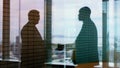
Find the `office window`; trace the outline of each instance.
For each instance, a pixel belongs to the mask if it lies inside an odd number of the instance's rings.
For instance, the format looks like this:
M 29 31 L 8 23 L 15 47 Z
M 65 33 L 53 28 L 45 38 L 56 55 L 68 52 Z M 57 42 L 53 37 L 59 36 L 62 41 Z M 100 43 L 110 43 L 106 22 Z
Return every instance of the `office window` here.
M 23 59 L 23 54 L 21 54 L 22 50 L 20 49 L 22 49 L 22 45 L 23 43 L 21 38 L 21 34 L 23 26 L 29 22 L 31 22 L 27 19 L 31 19 L 31 17 L 28 16 L 31 15 L 31 14 L 27 14 L 32 10 L 38 10 L 38 11 L 40 15 L 41 16 L 36 16 L 36 13 L 32 13 L 32 17 L 33 16 L 35 16 L 37 17 L 33 17 L 32 20 L 33 22 L 33 18 L 36 20 L 40 19 L 41 20 L 37 23 L 36 21 L 34 24 L 36 23 L 37 24 L 35 28 L 37 28 L 34 30 L 39 31 L 34 33 L 38 34 L 38 35 L 36 35 L 36 37 L 34 34 L 28 35 L 29 37 L 34 36 L 35 36 L 35 37 L 33 41 L 31 42 L 29 42 L 29 44 L 36 43 L 36 45 L 32 46 L 28 45 L 28 49 L 26 49 L 26 52 L 29 52 L 24 55 L 26 55 L 29 57 L 26 57 L 30 59 L 33 58 L 37 60 L 33 60 L 32 62 L 33 62 L 32 66 L 40 65 L 42 60 L 44 60 L 41 58 L 45 58 L 41 51 L 45 49 L 46 48 L 42 48 L 44 44 L 40 42 L 44 41 L 44 0 L 37 0 L 33 1 L 25 0 L 27 1 L 21 0 L 11 0 L 13 1 L 7 0 L 0 0 L 0 43 L 1 41 L 0 46 L 0 58 L 2 58 L 2 61 L 0 63 L 0 67 L 17 67 L 19 66 L 20 67 L 19 63 L 21 62 L 19 61 L 22 61 L 22 64 L 24 60 L 26 60 L 27 59 L 22 60 L 21 60 L 21 56 Z M 27 61 L 28 63 L 31 62 L 31 61 L 32 60 Z M 32 27 L 30 32 L 32 32 L 33 34 L 32 29 Z M 32 37 L 31 39 L 27 39 L 28 40 L 32 40 Z M 29 48 L 33 48 L 31 49 L 29 51 Z M 31 56 L 33 57 L 29 56 L 27 55 L 33 55 Z M 25 34 L 27 32 L 26 30 Z M 41 39 L 38 39 L 39 37 Z M 10 63 L 10 64 L 8 63 L 9 61 Z M 38 36 L 39 35 L 40 35 L 40 37 Z M 7 66 L 6 64 L 7 61 Z M 29 65 L 24 65 L 27 66 Z M 26 39 L 24 40 L 26 41 Z M 1 49 L 2 47 L 2 51 Z M 39 54 L 38 52 L 39 50 Z M 5 64 L 4 62 L 5 60 Z M 38 59 L 39 58 L 41 59 Z M 30 65 L 31 67 L 31 64 Z
M 43 39 L 44 39 L 44 0 L 37 0 L 33 1 L 25 0 L 27 1 L 21 0 L 20 0 L 21 4 L 20 5 L 20 22 L 21 20 L 20 25 L 20 29 L 22 29 L 22 28 L 28 21 L 28 13 L 29 11 L 34 9 L 39 10 L 40 14 L 40 20 L 38 25 L 36 25 Z
M 41 64 L 46 64 L 46 68 L 73 68 L 77 66 L 76 68 L 79 68 L 79 64 L 78 67 L 77 64 L 82 63 L 92 62 L 99 61 L 100 65 L 96 65 L 93 67 L 103 67 L 107 68 L 112 67 L 116 68 L 120 67 L 120 57 L 119 59 L 120 53 L 120 36 L 119 32 L 120 12 L 119 14 L 120 8 L 119 9 L 120 4 L 120 0 L 86 0 L 88 1 L 82 0 L 33 0 L 35 1 L 29 0 L 0 0 L 0 61 L 1 59 L 0 66 L 1 68 L 5 67 L 9 67 L 13 68 L 14 66 L 20 68 L 22 67 L 22 62 L 24 66 L 38 66 Z M 40 18 L 39 22 L 38 23 L 35 28 L 36 28 L 34 33 L 36 33 L 39 35 L 34 35 L 32 34 L 34 30 L 33 25 L 26 29 L 30 29 L 30 31 L 28 31 L 22 32 L 22 31 L 25 26 L 25 25 L 29 23 L 30 16 L 27 14 L 31 11 L 29 10 L 38 10 L 40 15 L 40 17 L 35 15 L 37 14 L 33 12 L 32 16 L 37 16 L 33 18 L 37 19 Z M 91 10 L 90 20 L 84 21 L 83 22 L 83 18 L 86 18 L 87 13 L 90 13 Z M 41 40 L 45 42 L 44 46 L 47 48 L 42 48 L 38 45 L 42 45 Z M 3 64 L 2 61 L 10 61 L 10 65 L 8 62 L 7 65 L 4 62 Z M 47 58 L 46 63 L 44 60 L 44 63 L 42 63 L 43 58 Z M 85 45 L 92 45 L 97 44 L 95 47 L 87 46 Z M 23 61 L 20 63 L 15 63 L 12 61 Z M 47 54 L 47 57 L 42 50 L 46 50 Z M 27 40 L 29 40 L 26 47 L 26 43 L 23 43 Z M 87 22 L 91 23 L 93 24 L 87 24 L 85 25 L 83 24 Z M 94 25 L 97 29 L 92 29 L 95 27 L 88 27 Z M 31 45 L 35 43 L 37 43 L 34 45 L 39 46 L 35 47 Z M 38 55 L 42 55 L 42 59 L 37 57 L 39 56 Z M 92 42 L 93 39 L 96 39 L 97 41 Z M 81 12 L 83 15 L 80 19 Z M 40 53 L 36 52 L 38 51 L 42 51 Z M 32 59 L 36 59 L 35 60 L 31 62 Z M 97 37 L 96 34 L 93 33 L 97 32 Z M 24 64 L 28 63 L 28 65 L 24 65 Z M 33 41 L 33 36 L 35 37 Z M 76 55 L 77 53 L 77 58 L 75 57 Z M 104 65 L 104 62 L 108 62 L 106 63 Z M 92 58 L 88 58 L 92 56 Z M 25 38 L 28 37 L 30 38 Z M 21 66 L 18 65 L 20 64 Z
M 72 0 L 66 1 L 68 0 L 63 0 L 57 1 L 59 0 L 53 0 L 52 3 L 52 43 L 53 57 L 52 55 L 53 60 L 52 61 L 59 65 L 59 63 L 63 63 L 63 66 L 65 61 L 66 63 L 65 62 L 66 66 L 68 62 L 68 66 L 69 64 L 74 66 L 74 65 L 71 60 L 72 55 L 73 51 L 73 50 L 77 49 L 75 48 L 76 46 L 76 40 L 78 35 L 82 28 L 83 22 L 78 20 L 78 16 L 80 8 L 84 7 L 85 6 L 89 7 L 91 10 L 91 16 L 90 16 L 92 21 L 93 21 L 96 27 L 97 31 L 98 46 L 97 44 L 99 56 L 100 62 L 102 58 L 102 1 L 100 0 L 91 0 L 93 1 L 89 0 L 85 1 L 86 0 L 79 0 L 81 1 L 76 0 Z M 81 57 L 85 57 L 83 56 L 78 56 Z M 62 2 L 62 6 L 61 4 Z M 91 33 L 90 31 L 89 33 Z M 64 60 L 68 60 L 66 61 Z M 83 62 L 84 64 L 84 61 Z
M 91 14 L 91 18 L 95 21 L 95 25 L 97 26 L 99 37 L 100 39 L 102 36 L 102 17 L 101 19 L 102 15 L 102 4 L 101 0 L 100 2 L 96 2 L 96 1 L 94 2 L 99 4 L 99 5 L 95 7 L 93 6 L 96 5 L 92 2 L 94 1 L 92 1 L 85 3 L 87 1 L 71 1 L 73 0 L 67 1 L 64 0 L 58 1 L 53 0 L 52 11 L 52 43 L 74 43 L 74 41 L 77 35 L 78 34 L 82 24 L 81 22 L 78 22 L 78 13 L 80 8 L 84 6 L 88 6 L 90 7 L 92 12 Z M 98 8 L 98 10 L 97 11 L 94 9 Z M 64 5 L 60 5 L 61 2 Z M 101 41 L 98 42 L 101 43 Z
M 114 63 L 115 67 L 120 67 L 120 57 L 119 59 L 120 53 L 120 30 L 119 32 L 120 26 L 119 28 L 120 22 L 120 13 L 119 15 L 120 7 L 119 9 L 120 4 L 120 0 L 116 0 L 114 3 L 115 9 L 114 7 L 115 12 L 114 10 L 115 15 L 114 16 L 114 20 L 115 22 L 114 23 L 115 27 L 114 28 L 115 34 L 114 38 L 115 36 L 114 41 L 115 39 L 114 44 L 114 52 L 115 50 L 114 54 L 115 52 L 114 56 L 114 60 L 115 64 Z
M 0 7 L 0 55 L 1 59 L 3 56 L 3 59 L 12 59 L 12 61 L 16 60 L 18 60 L 16 61 L 21 60 L 21 47 L 22 49 L 21 43 L 22 45 L 21 38 L 21 31 L 23 27 L 28 21 L 28 13 L 29 11 L 34 9 L 39 10 L 40 14 L 40 19 L 39 23 L 36 27 L 38 28 L 38 32 L 39 31 L 42 38 L 44 41 L 44 1 L 40 0 L 37 0 L 33 2 L 34 1 L 28 1 L 30 0 L 26 1 L 20 0 L 10 1 L 10 2 L 6 0 L 0 0 L 0 4 L 1 2 Z M 4 12 L 3 11 L 3 2 L 4 4 Z M 4 14 L 4 15 L 3 17 L 3 12 Z M 4 48 L 4 49 L 1 48 L 5 47 Z M 30 5 L 33 4 L 35 5 Z M 5 22 L 4 24 L 2 23 Z
M 119 12 L 120 10 L 119 5 L 120 7 L 120 1 L 118 0 L 117 1 L 116 0 L 114 4 L 115 6 L 114 10 L 115 9 L 114 13 L 115 11 L 115 19 L 114 17 L 115 21 L 115 24 L 114 22 L 115 26 L 115 42 L 116 42 L 118 47 L 116 47 L 119 52 L 120 47 L 119 49 L 119 45 L 120 35 L 119 28 L 120 22 L 119 24 L 120 20 L 120 16 Z
M 21 38 L 21 30 L 23 27 L 28 21 L 28 12 L 33 9 L 39 10 L 40 12 L 40 20 L 38 25 L 36 25 L 38 29 L 38 30 L 40 33 L 43 39 L 44 39 L 44 1 L 40 0 L 33 1 L 25 0 L 27 1 L 21 0 L 15 0 L 13 3 L 11 0 L 10 11 L 11 11 L 10 16 L 10 57 L 15 59 L 19 59 L 20 61 L 21 55 L 21 46 L 22 48 L 21 43 L 22 45 Z
M 14 0 L 10 1 L 10 46 L 9 44 L 10 48 L 9 55 L 10 53 L 10 59 L 16 60 L 20 60 L 20 55 L 21 51 L 20 53 L 21 49 L 20 36 L 20 28 L 19 30 L 20 26 L 20 15 L 19 17 L 20 10 L 19 9 L 20 5 L 19 0 Z
M 37 26 L 38 30 L 40 33 L 43 39 L 44 39 L 44 1 L 39 0 L 33 1 L 28 1 L 30 0 L 26 1 L 20 0 L 16 0 L 13 2 L 11 1 L 10 9 L 11 13 L 10 14 L 10 58 L 17 59 L 19 59 L 20 61 L 21 55 L 21 47 L 22 49 L 21 43 L 22 45 L 21 38 L 21 30 L 23 27 L 28 21 L 28 12 L 33 9 L 39 10 L 40 12 L 40 20 L 38 25 Z
M 3 8 L 2 10 L 3 4 L 2 0 L 0 0 L 0 59 L 2 59 L 2 12 Z
M 21 67 L 30 68 L 36 68 L 41 66 L 41 68 L 44 66 L 45 60 L 46 59 L 45 50 L 46 49 L 44 43 L 44 0 L 20 0 L 20 28 L 21 42 L 22 46 L 21 44 Z
M 115 6 L 114 10 L 115 9 L 114 13 L 115 11 L 115 19 L 114 17 L 115 21 L 115 24 L 114 22 L 115 26 L 115 41 L 117 44 L 118 46 L 117 48 L 118 52 L 120 48 L 119 47 L 120 34 L 119 29 L 120 22 L 119 24 L 120 20 L 120 13 L 119 15 L 120 8 L 119 10 L 120 1 L 119 0 L 115 1 L 114 6 L 115 4 Z

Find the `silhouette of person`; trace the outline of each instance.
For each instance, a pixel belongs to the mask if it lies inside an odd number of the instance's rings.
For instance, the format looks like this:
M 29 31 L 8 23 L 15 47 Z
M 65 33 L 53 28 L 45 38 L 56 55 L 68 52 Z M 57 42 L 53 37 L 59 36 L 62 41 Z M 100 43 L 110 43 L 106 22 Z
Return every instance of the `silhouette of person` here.
M 98 46 L 97 34 L 97 30 L 95 25 L 91 19 L 90 17 L 91 11 L 89 7 L 85 6 L 86 7 L 82 7 L 79 11 L 79 13 L 78 17 L 79 21 L 83 21 L 83 23 L 82 28 L 75 41 L 75 47 L 76 47 L 74 55 L 76 56 L 74 56 L 75 60 L 73 60 L 75 64 L 91 63 L 98 62 L 99 61 L 98 54 L 98 49 L 97 44 Z M 82 67 L 85 68 L 91 68 L 89 67 Z M 94 65 L 95 64 L 91 65 L 94 66 Z
M 36 27 L 36 26 L 38 23 L 40 19 L 39 11 L 37 10 L 31 10 L 30 12 L 29 10 L 28 16 L 28 20 L 29 20 L 27 24 L 24 25 L 21 31 L 22 46 L 21 57 L 21 62 L 22 60 L 21 64 L 21 68 L 44 68 L 44 65 L 46 53 L 44 43 L 40 34 Z

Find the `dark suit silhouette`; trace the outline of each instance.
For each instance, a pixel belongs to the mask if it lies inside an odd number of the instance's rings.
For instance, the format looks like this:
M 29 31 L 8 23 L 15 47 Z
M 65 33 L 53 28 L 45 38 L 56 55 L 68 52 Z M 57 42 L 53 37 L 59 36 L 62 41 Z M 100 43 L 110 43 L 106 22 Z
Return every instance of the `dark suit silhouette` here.
M 29 20 L 27 24 L 23 26 L 25 27 L 22 28 L 21 34 L 22 42 L 22 46 L 21 61 L 22 61 L 21 64 L 21 68 L 42 68 L 44 66 L 45 58 L 46 54 L 45 56 L 45 50 L 44 43 L 40 34 L 35 25 L 38 24 L 39 18 L 40 20 L 39 13 L 37 10 L 31 10 L 28 15 L 29 16 L 28 18 Z
M 76 39 L 75 43 L 75 47 L 76 47 L 74 55 L 75 55 L 73 62 L 74 60 L 74 63 L 78 64 L 85 63 L 99 62 L 97 61 L 99 61 L 98 56 L 98 49 L 97 44 L 98 46 L 97 34 L 97 30 L 95 25 L 91 19 L 90 18 L 91 11 L 90 8 L 86 7 L 84 7 L 80 9 L 79 12 L 78 18 L 80 21 L 84 21 L 83 22 L 82 28 L 79 34 Z

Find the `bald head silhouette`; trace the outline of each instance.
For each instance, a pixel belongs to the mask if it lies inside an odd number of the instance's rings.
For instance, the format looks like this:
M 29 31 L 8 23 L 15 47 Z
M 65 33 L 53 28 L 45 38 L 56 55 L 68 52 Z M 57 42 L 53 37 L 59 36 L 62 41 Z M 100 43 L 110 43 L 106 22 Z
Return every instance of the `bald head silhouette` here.
M 90 8 L 85 6 L 86 7 L 82 7 L 79 11 L 79 15 L 77 16 L 79 16 L 79 20 L 85 20 L 90 18 L 91 11 Z

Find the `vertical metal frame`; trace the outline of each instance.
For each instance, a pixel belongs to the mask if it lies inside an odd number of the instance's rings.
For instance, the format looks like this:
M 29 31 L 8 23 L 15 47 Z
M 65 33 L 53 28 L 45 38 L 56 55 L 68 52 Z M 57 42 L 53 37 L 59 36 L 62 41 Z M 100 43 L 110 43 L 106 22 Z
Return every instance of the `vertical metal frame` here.
M 3 0 L 3 35 L 2 33 L 3 36 L 2 37 L 3 41 L 2 39 L 2 43 L 3 51 L 2 49 L 3 57 L 1 58 L 5 59 L 9 59 L 9 52 L 10 38 L 10 0 Z

